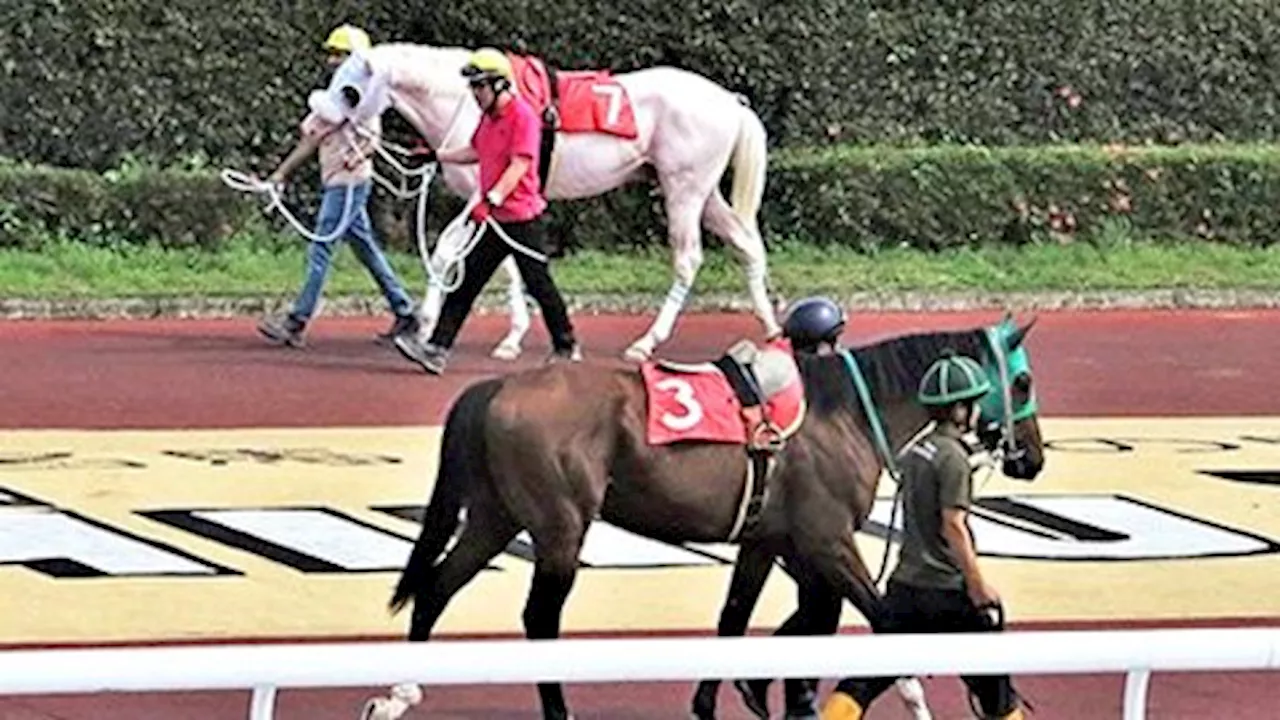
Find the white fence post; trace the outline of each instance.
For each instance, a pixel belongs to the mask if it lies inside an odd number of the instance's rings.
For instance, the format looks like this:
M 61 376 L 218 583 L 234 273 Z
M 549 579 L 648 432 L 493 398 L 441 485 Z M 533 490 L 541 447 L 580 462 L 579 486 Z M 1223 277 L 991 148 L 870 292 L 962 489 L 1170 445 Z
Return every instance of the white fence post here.
M 273 720 L 277 690 L 273 685 L 259 685 L 254 687 L 250 703 L 249 720 Z
M 1123 713 L 1123 720 L 1145 720 L 1150 677 L 1151 673 L 1149 669 L 1143 668 L 1136 668 L 1127 673 L 1124 690 Z

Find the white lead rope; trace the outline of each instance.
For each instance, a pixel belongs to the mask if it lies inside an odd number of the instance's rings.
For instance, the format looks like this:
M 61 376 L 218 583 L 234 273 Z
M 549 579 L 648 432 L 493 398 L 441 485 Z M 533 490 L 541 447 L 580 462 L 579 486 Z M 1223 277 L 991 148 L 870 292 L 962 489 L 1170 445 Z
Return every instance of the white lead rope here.
M 354 185 L 347 186 L 345 194 L 343 214 L 336 228 L 328 234 L 323 236 L 316 234 L 303 225 L 285 205 L 279 188 L 276 184 L 258 179 L 250 175 L 230 169 L 224 169 L 220 174 L 222 181 L 232 189 L 266 195 L 269 200 L 266 211 L 278 211 L 295 230 L 312 242 L 328 243 L 338 239 L 346 233 L 354 219 Z
M 441 239 L 447 237 L 452 233 L 465 232 L 461 225 L 465 224 L 472 227 L 464 242 L 451 252 L 442 245 L 437 246 L 440 268 L 438 272 L 431 262 L 424 263 L 430 283 L 439 286 L 443 292 L 450 293 L 461 286 L 465 273 L 465 260 L 478 244 L 486 231 L 490 229 L 513 250 L 544 264 L 549 261 L 548 256 L 516 241 L 510 237 L 501 224 L 491 217 L 478 224 L 472 223 L 469 216 L 471 211 L 478 203 L 479 197 L 473 197 L 466 205 L 463 210 L 440 234 Z M 420 250 L 426 258 L 424 245 L 420 245 Z

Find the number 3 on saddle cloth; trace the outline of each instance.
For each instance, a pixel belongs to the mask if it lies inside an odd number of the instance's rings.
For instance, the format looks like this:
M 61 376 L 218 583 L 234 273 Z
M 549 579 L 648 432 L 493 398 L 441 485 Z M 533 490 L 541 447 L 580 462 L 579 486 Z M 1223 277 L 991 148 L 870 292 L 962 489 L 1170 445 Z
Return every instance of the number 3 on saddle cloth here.
M 804 389 L 789 341 L 784 338 L 771 341 L 759 348 L 744 339 L 715 362 L 685 364 L 664 360 L 647 361 L 640 366 L 647 394 L 646 442 L 655 446 L 685 442 L 711 442 L 743 445 L 750 459 L 742 502 L 729 541 L 737 540 L 744 530 L 753 527 L 767 498 L 767 481 L 777 455 L 803 422 L 806 410 Z

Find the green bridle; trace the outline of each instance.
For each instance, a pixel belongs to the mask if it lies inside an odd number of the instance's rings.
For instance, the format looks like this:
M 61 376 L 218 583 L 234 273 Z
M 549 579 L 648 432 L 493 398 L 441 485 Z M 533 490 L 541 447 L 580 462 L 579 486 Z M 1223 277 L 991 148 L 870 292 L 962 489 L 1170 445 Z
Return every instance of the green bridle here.
M 1018 331 L 1011 317 L 1007 317 L 998 324 L 984 329 L 984 336 L 993 361 L 982 364 L 994 389 L 979 402 L 980 414 L 988 427 L 1001 425 L 1001 443 L 1010 454 L 1015 450 L 1013 424 L 1033 416 L 1038 412 L 1038 403 L 1033 388 L 1027 399 L 1014 403 L 1013 386 L 1017 378 L 1031 373 L 1029 355 L 1017 335 Z M 854 355 L 845 347 L 837 351 L 841 357 L 869 419 L 876 445 L 891 472 L 896 470 L 894 455 L 890 447 L 877 406 Z
M 994 364 L 983 363 L 994 390 L 979 402 L 982 421 L 987 427 L 1001 425 L 1001 444 L 1010 457 L 1017 453 L 1013 427 L 1014 423 L 1034 416 L 1039 409 L 1033 386 L 1030 396 L 1016 404 L 1013 398 L 1013 386 L 1018 377 L 1031 375 L 1029 356 L 1020 338 L 1016 337 L 1018 330 L 1011 317 L 1006 317 L 999 324 L 984 329 L 984 336 Z

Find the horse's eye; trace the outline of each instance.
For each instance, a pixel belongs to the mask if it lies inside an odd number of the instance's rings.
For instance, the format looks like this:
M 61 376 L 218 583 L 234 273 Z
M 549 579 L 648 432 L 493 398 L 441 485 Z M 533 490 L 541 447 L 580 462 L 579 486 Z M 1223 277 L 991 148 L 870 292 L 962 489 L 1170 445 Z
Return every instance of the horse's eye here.
M 1020 374 L 1014 378 L 1013 385 L 1013 390 L 1020 393 L 1029 393 L 1032 385 L 1032 380 L 1029 374 Z

